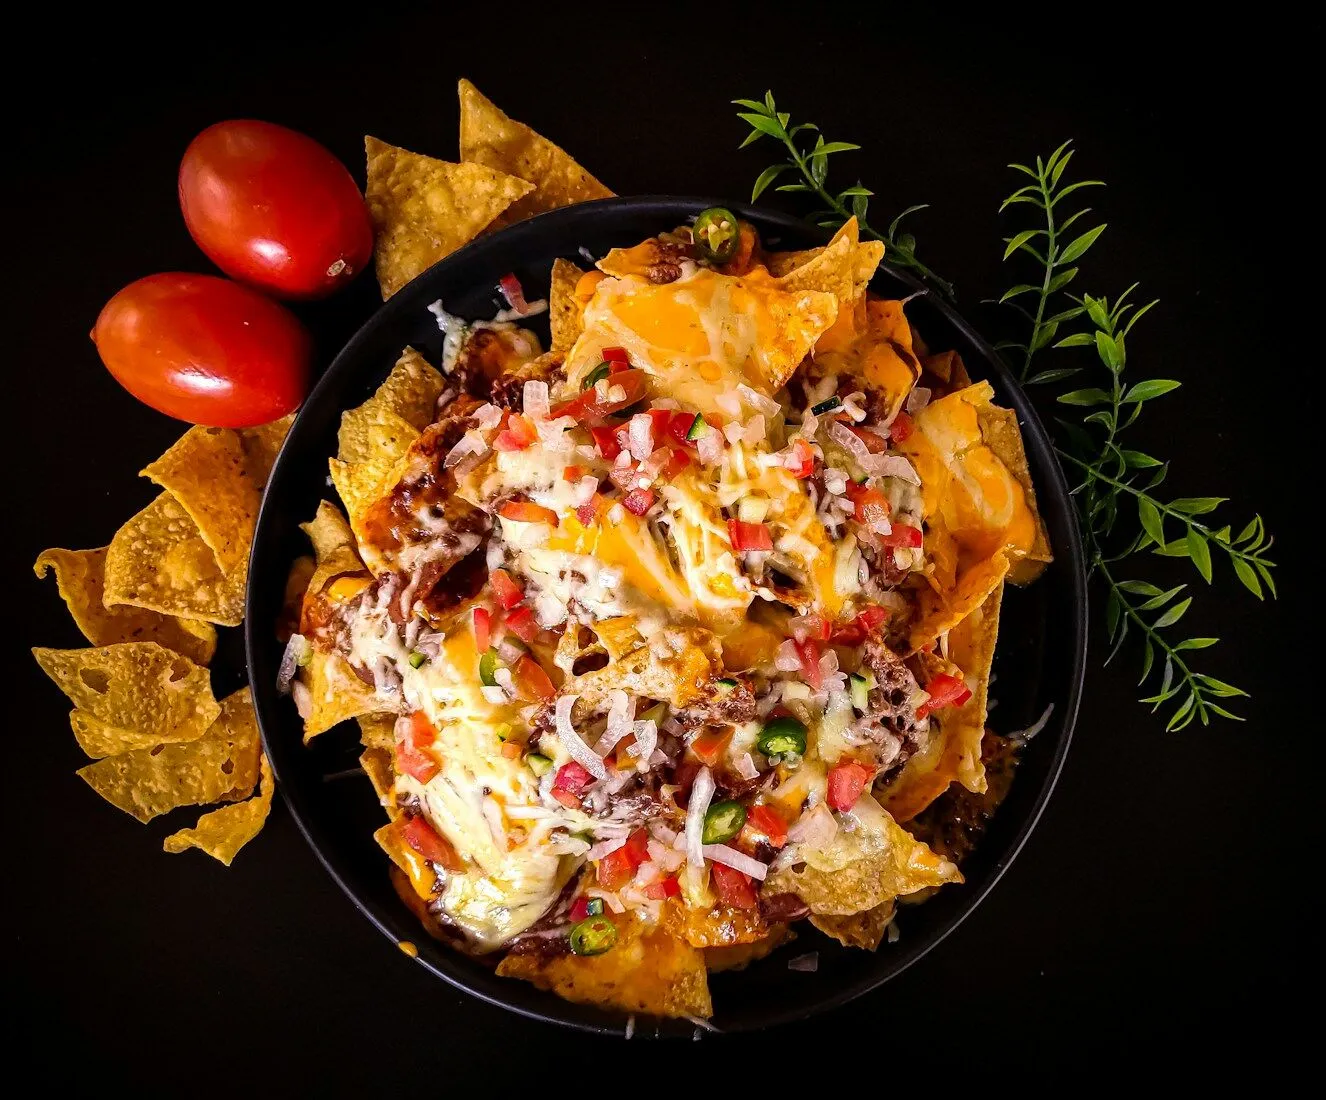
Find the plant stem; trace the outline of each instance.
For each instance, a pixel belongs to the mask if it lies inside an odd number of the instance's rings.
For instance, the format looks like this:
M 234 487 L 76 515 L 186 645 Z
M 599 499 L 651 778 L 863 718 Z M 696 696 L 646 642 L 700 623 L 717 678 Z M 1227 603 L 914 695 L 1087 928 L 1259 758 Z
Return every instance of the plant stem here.
M 1055 260 L 1057 252 L 1056 229 L 1050 191 L 1047 185 L 1045 173 L 1042 169 L 1038 174 L 1037 184 L 1043 200 L 1047 227 L 1047 247 L 1045 252 L 1044 273 L 1031 335 L 1028 340 L 1020 375 L 1020 382 L 1026 383 L 1042 326 L 1045 310 L 1050 293 L 1050 285 L 1053 278 Z M 1039 157 L 1036 165 L 1040 168 Z

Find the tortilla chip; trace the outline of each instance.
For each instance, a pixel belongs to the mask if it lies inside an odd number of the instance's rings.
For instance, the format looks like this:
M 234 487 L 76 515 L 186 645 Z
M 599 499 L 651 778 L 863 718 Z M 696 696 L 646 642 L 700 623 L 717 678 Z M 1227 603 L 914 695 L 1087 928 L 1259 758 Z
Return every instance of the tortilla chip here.
M 785 924 L 772 925 L 764 938 L 753 942 L 706 948 L 703 953 L 706 966 L 710 973 L 745 969 L 750 964 L 766 957 L 782 945 L 796 939 L 795 933 Z
M 841 310 L 854 300 L 858 228 L 856 218 L 851 218 L 835 235 L 828 245 L 814 252 L 806 261 L 791 268 L 776 281 L 780 289 L 796 293 L 812 292 L 831 293 L 837 298 Z
M 309 664 L 300 672 L 300 679 L 310 690 L 310 711 L 304 718 L 304 739 L 305 745 L 314 737 L 349 719 L 365 715 L 383 713 L 384 702 L 377 697 L 373 687 L 358 678 L 340 654 L 330 654 L 314 649 L 310 655 Z
M 613 197 L 613 193 L 571 158 L 565 151 L 524 124 L 512 120 L 465 78 L 459 81 L 460 119 L 459 130 L 461 159 L 528 181 L 533 189 L 502 215 L 500 224 L 511 224 L 549 210 L 590 200 Z
M 535 954 L 509 955 L 496 967 L 499 976 L 520 978 L 573 1002 L 667 1017 L 710 1017 L 712 1008 L 703 953 L 657 926 L 649 927 L 628 915 L 611 917 L 619 932 L 615 947 L 597 956 L 566 955 L 546 958 Z
M 1039 577 L 1053 557 L 1045 526 L 1038 510 L 1034 485 L 1032 480 L 1015 411 L 987 403 L 976 410 L 983 440 L 1021 485 L 1026 503 L 1036 525 L 1035 541 L 1027 554 L 1013 561 L 1007 579 L 1014 584 L 1025 585 Z
M 388 752 L 375 748 L 368 748 L 360 755 L 360 763 L 371 783 L 381 805 L 390 817 L 394 819 L 399 812 L 395 801 L 394 790 L 395 775 L 392 766 L 392 755 Z
M 711 676 L 722 675 L 721 650 L 715 638 L 707 631 L 698 628 L 680 629 L 674 631 L 678 637 L 677 651 L 672 656 L 660 655 L 647 645 L 633 650 L 603 668 L 567 678 L 562 691 L 580 696 L 574 713 L 578 718 L 604 708 L 612 691 L 620 689 L 633 696 L 665 701 L 677 710 L 705 697 Z
M 106 555 L 104 602 L 108 608 L 126 604 L 184 618 L 196 619 L 228 626 L 238 626 L 243 619 L 247 569 L 246 557 L 228 574 L 223 573 L 211 548 L 207 545 L 193 520 L 171 494 L 163 493 L 116 532 Z
M 963 879 L 956 866 L 913 838 L 867 795 L 850 812 L 858 819 L 855 831 L 839 830 L 833 841 L 823 849 L 801 851 L 804 861 L 774 872 L 765 880 L 763 892 L 770 895 L 787 892 L 796 893 L 816 915 L 852 915 L 872 909 L 900 896 Z
M 204 542 L 211 548 L 222 571 L 228 574 L 247 560 L 262 494 L 248 472 L 248 459 L 238 434 L 230 429 L 198 426 L 190 429 L 165 454 L 139 472 L 172 495 L 194 522 Z
M 374 226 L 376 271 L 384 301 L 421 273 L 480 234 L 503 211 L 532 190 L 530 183 L 476 163 L 454 164 L 417 154 L 368 136 L 364 139 L 367 161 L 366 200 Z
M 581 303 L 576 295 L 577 285 L 585 273 L 574 264 L 558 257 L 553 264 L 549 297 L 549 308 L 551 332 L 551 352 L 562 353 L 569 351 L 583 330 L 583 315 Z
M 276 639 L 284 646 L 290 637 L 300 629 L 304 596 L 315 569 L 315 561 L 311 556 L 301 555 L 293 561 L 289 570 L 283 595 L 281 611 L 276 624 Z
M 164 741 L 156 731 L 141 732 L 118 729 L 85 711 L 76 708 L 70 714 L 70 724 L 78 745 L 89 758 L 98 759 L 137 749 L 153 748 Z
M 742 909 L 720 906 L 705 909 L 674 902 L 663 907 L 662 926 L 671 934 L 698 948 L 707 948 L 751 943 L 765 939 L 769 933 L 769 927 L 758 909 Z
M 33 649 L 33 654 L 42 668 L 78 708 L 101 721 L 103 737 L 113 732 L 153 736 L 154 743 L 185 742 L 200 738 L 218 716 L 221 709 L 213 697 L 208 670 L 152 641 L 73 650 Z
M 339 577 L 367 573 L 357 551 L 353 534 L 339 510 L 326 501 L 321 501 L 314 519 L 300 526 L 312 542 L 316 557 L 316 565 L 303 592 L 305 602 L 323 593 L 330 583 Z
M 383 714 L 357 717 L 357 722 L 360 727 L 360 741 L 365 748 L 379 750 L 389 754 L 394 753 L 395 743 L 395 726 L 398 716 L 394 714 Z
M 124 752 L 81 768 L 77 774 L 106 800 L 145 823 L 178 807 L 248 797 L 257 781 L 259 765 L 259 734 L 248 688 L 230 695 L 223 703 L 220 717 L 202 738 L 183 744 L 170 744 Z
M 166 838 L 162 847 L 167 853 L 177 854 L 191 847 L 197 847 L 228 867 L 240 850 L 260 832 L 269 814 L 274 792 L 274 778 L 266 754 L 261 757 L 262 786 L 258 795 L 243 802 L 206 813 L 198 821 L 194 828 L 182 830 Z
M 105 565 L 108 547 L 87 550 L 50 549 L 43 551 L 33 566 L 38 578 L 44 578 L 49 570 L 54 570 L 59 591 L 79 629 L 95 647 L 125 642 L 153 641 L 205 666 L 215 651 L 216 631 L 210 624 L 161 614 L 149 610 L 120 605 L 108 608 L 104 602 Z
M 882 941 L 895 912 L 895 902 L 890 900 L 862 913 L 847 915 L 811 915 L 809 919 L 811 924 L 821 932 L 845 946 L 875 951 Z
M 1010 568 L 1009 554 L 1001 552 L 990 558 L 973 564 L 960 575 L 952 591 L 942 596 L 926 591 L 921 598 L 922 614 L 911 628 L 909 640 L 912 651 L 920 650 L 934 642 L 940 635 L 952 629 L 982 604 L 1003 582 Z
M 265 488 L 276 459 L 283 445 L 296 414 L 291 413 L 279 419 L 256 427 L 236 430 L 245 454 L 245 467 L 249 477 L 261 492 Z

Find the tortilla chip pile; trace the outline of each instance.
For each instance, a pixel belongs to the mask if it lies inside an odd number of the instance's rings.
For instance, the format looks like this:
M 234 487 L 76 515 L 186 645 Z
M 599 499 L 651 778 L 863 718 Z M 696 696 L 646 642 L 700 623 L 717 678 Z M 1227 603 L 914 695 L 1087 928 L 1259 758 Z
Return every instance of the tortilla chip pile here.
M 74 621 L 94 647 L 68 650 L 34 648 L 38 664 L 75 705 L 69 720 L 79 747 L 94 760 L 77 774 L 107 801 L 144 823 L 182 806 L 233 803 L 203 815 L 195 828 L 181 830 L 164 840 L 167 853 L 198 847 L 227 865 L 265 823 L 273 793 L 272 775 L 260 748 L 259 732 L 248 687 L 216 701 L 207 666 L 216 648 L 216 626 L 237 626 L 243 618 L 248 559 L 262 490 L 293 416 L 254 429 L 191 428 L 175 445 L 141 472 L 164 491 L 116 533 L 108 546 L 89 550 L 48 549 L 39 556 L 33 568 L 40 579 L 52 571 Z

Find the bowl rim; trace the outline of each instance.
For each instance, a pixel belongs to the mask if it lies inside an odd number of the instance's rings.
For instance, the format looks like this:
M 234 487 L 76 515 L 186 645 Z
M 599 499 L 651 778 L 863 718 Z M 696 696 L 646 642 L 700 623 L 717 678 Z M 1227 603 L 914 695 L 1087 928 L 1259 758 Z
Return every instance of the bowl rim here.
M 950 915 L 925 933 L 919 946 L 904 949 L 890 966 L 870 970 L 810 1004 L 789 997 L 785 1007 L 762 1015 L 758 1021 L 724 1028 L 724 1032 L 738 1033 L 781 1025 L 840 1007 L 895 978 L 938 946 L 981 904 L 1018 856 L 1040 819 L 1060 777 L 1077 721 L 1086 670 L 1088 611 L 1087 574 L 1081 533 L 1064 473 L 1046 429 L 1023 389 L 996 351 L 946 298 L 885 258 L 878 269 L 920 293 L 980 354 L 986 372 L 999 378 L 1004 397 L 1015 409 L 1028 451 L 1044 457 L 1050 483 L 1036 486 L 1041 507 L 1064 507 L 1072 537 L 1054 553 L 1073 590 L 1071 673 L 1065 685 L 1065 707 L 1054 719 L 1061 731 L 1035 799 L 987 876 Z M 295 436 L 305 410 L 323 404 L 348 378 L 378 329 L 394 324 L 398 316 L 422 308 L 415 300 L 438 273 L 494 246 L 528 238 L 533 247 L 546 249 L 546 237 L 593 214 L 623 212 L 656 218 L 660 226 L 674 225 L 708 207 L 722 206 L 759 226 L 765 236 L 778 231 L 824 242 L 832 235 L 791 215 L 721 198 L 658 194 L 603 199 L 553 210 L 474 240 L 428 268 L 374 311 L 334 356 L 304 401 L 286 439 Z M 250 555 L 244 626 L 245 663 L 263 743 L 285 803 L 307 845 L 355 908 L 395 945 L 402 940 L 378 904 L 363 899 L 326 849 L 331 846 L 301 798 L 280 783 L 280 767 L 271 751 L 270 722 L 275 730 L 275 688 L 257 659 L 258 633 L 253 579 L 266 564 L 266 533 L 275 523 L 270 486 L 279 480 L 290 453 L 283 445 L 264 490 Z M 510 979 L 512 997 L 480 988 L 458 969 L 446 968 L 421 951 L 415 960 L 456 989 L 524 1017 L 596 1034 L 619 1035 L 626 1026 L 625 1014 L 604 1009 L 601 1020 L 570 1015 L 583 1007 L 545 993 L 555 1006 L 520 1004 L 532 987 Z M 689 1036 L 691 1024 L 668 1021 L 654 1029 L 653 1037 Z

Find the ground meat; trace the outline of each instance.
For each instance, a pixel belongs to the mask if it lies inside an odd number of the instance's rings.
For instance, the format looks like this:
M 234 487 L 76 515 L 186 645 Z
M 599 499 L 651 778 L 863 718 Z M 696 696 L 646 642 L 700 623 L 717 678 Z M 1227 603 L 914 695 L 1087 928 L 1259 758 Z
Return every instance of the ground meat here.
M 678 712 L 676 716 L 687 731 L 706 725 L 737 725 L 754 720 L 757 714 L 756 701 L 750 685 L 745 680 L 738 680 L 735 687 L 725 690 L 710 684 L 705 701 L 697 703 Z
M 681 268 L 679 264 L 671 262 L 658 262 L 648 266 L 646 273 L 650 281 L 656 284 L 666 284 L 677 280 L 681 274 Z
M 879 639 L 871 638 L 864 646 L 864 661 L 874 675 L 876 686 L 869 691 L 865 717 L 902 736 L 905 741 L 915 741 L 919 734 L 919 724 L 913 699 L 919 690 L 916 679 L 900 658 Z
M 759 897 L 760 912 L 769 923 L 786 923 L 806 917 L 811 912 L 809 907 L 796 893 L 786 892 Z
M 561 363 L 551 360 L 545 356 L 494 380 L 487 394 L 489 400 L 497 406 L 523 413 L 523 393 L 525 381 L 545 381 L 552 393 L 565 379 L 565 373 Z
M 987 789 L 984 794 L 974 794 L 956 782 L 907 826 L 911 833 L 950 860 L 960 865 L 976 846 L 1010 788 L 1018 761 L 1018 746 L 1008 739 L 987 730 L 982 741 L 981 757 L 986 769 Z

